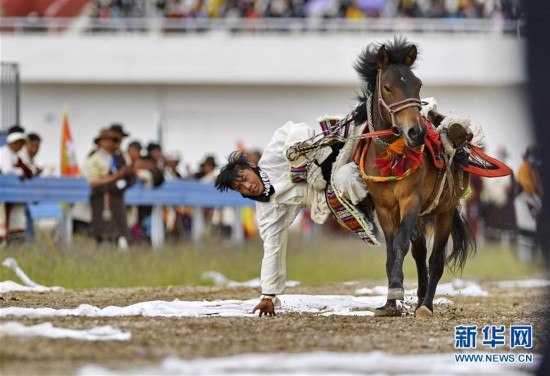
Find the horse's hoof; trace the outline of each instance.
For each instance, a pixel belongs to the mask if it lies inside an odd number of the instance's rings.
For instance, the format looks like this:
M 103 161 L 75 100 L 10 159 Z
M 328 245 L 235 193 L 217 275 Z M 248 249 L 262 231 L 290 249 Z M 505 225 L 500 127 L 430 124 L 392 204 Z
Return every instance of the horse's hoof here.
M 375 311 L 375 317 L 401 317 L 402 315 L 402 308 L 393 306 L 389 307 L 388 306 L 384 306 L 384 307 L 377 308 Z
M 433 313 L 429 308 L 425 306 L 421 306 L 420 308 L 416 310 L 415 316 L 418 318 L 431 318 L 433 317 Z

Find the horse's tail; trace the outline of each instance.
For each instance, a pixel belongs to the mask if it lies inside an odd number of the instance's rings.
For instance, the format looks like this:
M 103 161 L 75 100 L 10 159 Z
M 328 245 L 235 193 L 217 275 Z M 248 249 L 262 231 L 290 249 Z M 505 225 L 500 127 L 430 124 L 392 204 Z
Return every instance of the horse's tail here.
M 476 253 L 476 242 L 474 234 L 469 225 L 461 214 L 458 208 L 455 208 L 451 230 L 451 236 L 453 241 L 452 252 L 447 256 L 446 263 L 453 272 L 459 270 L 461 271 L 464 267 L 468 256 L 472 255 Z

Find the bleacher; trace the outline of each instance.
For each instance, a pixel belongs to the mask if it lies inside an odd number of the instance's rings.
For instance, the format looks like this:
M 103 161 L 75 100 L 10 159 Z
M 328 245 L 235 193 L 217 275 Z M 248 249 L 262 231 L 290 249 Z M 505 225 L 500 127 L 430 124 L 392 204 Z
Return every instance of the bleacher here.
M 153 205 L 152 232 L 151 240 L 154 248 L 162 247 L 164 240 L 164 229 L 162 213 L 163 206 L 181 206 L 192 207 L 194 211 L 191 236 L 193 240 L 198 242 L 203 238 L 204 226 L 202 211 L 204 208 L 231 207 L 238 211 L 243 207 L 254 205 L 253 201 L 245 199 L 235 192 L 220 193 L 211 185 L 192 180 L 181 179 L 168 181 L 156 189 L 145 189 L 139 183 L 127 190 L 125 194 L 125 201 L 127 205 Z M 0 175 L 0 202 L 31 204 L 31 214 L 34 219 L 57 218 L 61 219 L 63 243 L 69 244 L 72 240 L 72 218 L 70 205 L 76 203 L 84 203 L 89 201 L 90 187 L 85 179 L 65 177 L 57 178 L 37 178 L 29 180 L 21 180 L 18 176 L 6 175 Z M 236 215 L 232 233 L 232 240 L 237 243 L 243 240 L 242 224 L 240 219 L 240 215 Z

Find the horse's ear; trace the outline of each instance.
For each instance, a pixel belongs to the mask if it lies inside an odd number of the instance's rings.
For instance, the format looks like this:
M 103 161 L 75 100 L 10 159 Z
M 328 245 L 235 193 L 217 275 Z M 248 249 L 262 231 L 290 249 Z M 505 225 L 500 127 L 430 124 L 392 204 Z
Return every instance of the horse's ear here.
M 417 49 L 415 45 L 412 45 L 412 46 L 409 50 L 405 58 L 405 64 L 410 67 L 412 66 L 415 61 L 417 57 Z
M 379 49 L 377 59 L 380 69 L 384 69 L 388 67 L 390 61 L 389 56 L 385 48 L 385 45 L 382 45 Z

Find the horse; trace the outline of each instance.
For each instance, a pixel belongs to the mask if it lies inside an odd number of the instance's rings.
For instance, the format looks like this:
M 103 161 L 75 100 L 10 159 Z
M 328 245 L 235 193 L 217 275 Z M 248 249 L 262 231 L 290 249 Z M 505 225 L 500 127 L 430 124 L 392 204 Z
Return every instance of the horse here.
M 376 179 L 365 179 L 386 243 L 386 272 L 388 280 L 387 304 L 377 309 L 377 316 L 400 316 L 403 310 L 396 302 L 404 299 L 403 276 L 403 262 L 411 243 L 418 274 L 417 305 L 415 311 L 416 317 L 433 317 L 433 299 L 439 281 L 447 264 L 453 271 L 462 270 L 469 255 L 475 253 L 475 239 L 459 210 L 459 201 L 469 184 L 469 176 L 455 164 L 451 164 L 449 180 L 442 178 L 442 172 L 436 168 L 427 152 L 423 152 L 429 125 L 421 116 L 420 90 L 423 82 L 411 71 L 418 54 L 416 46 L 401 36 L 385 44 L 372 43 L 362 52 L 354 66 L 362 81 L 361 92 L 358 96 L 360 104 L 353 113 L 354 124 L 369 123 L 363 133 L 378 132 L 385 136 L 372 138 L 369 146 L 356 162 L 361 166 L 365 177 L 381 177 L 380 162 L 390 158 L 390 163 L 395 164 L 401 161 L 405 168 L 417 158 L 416 169 L 404 171 L 403 176 L 380 182 Z M 422 218 L 433 217 L 433 248 L 427 265 L 427 243 Z M 392 146 L 399 146 L 404 154 L 391 161 Z M 432 122 L 439 123 L 443 117 L 435 111 L 428 116 Z M 452 237 L 452 248 L 448 256 L 446 251 L 449 238 Z M 439 191 L 439 200 L 434 200 Z

